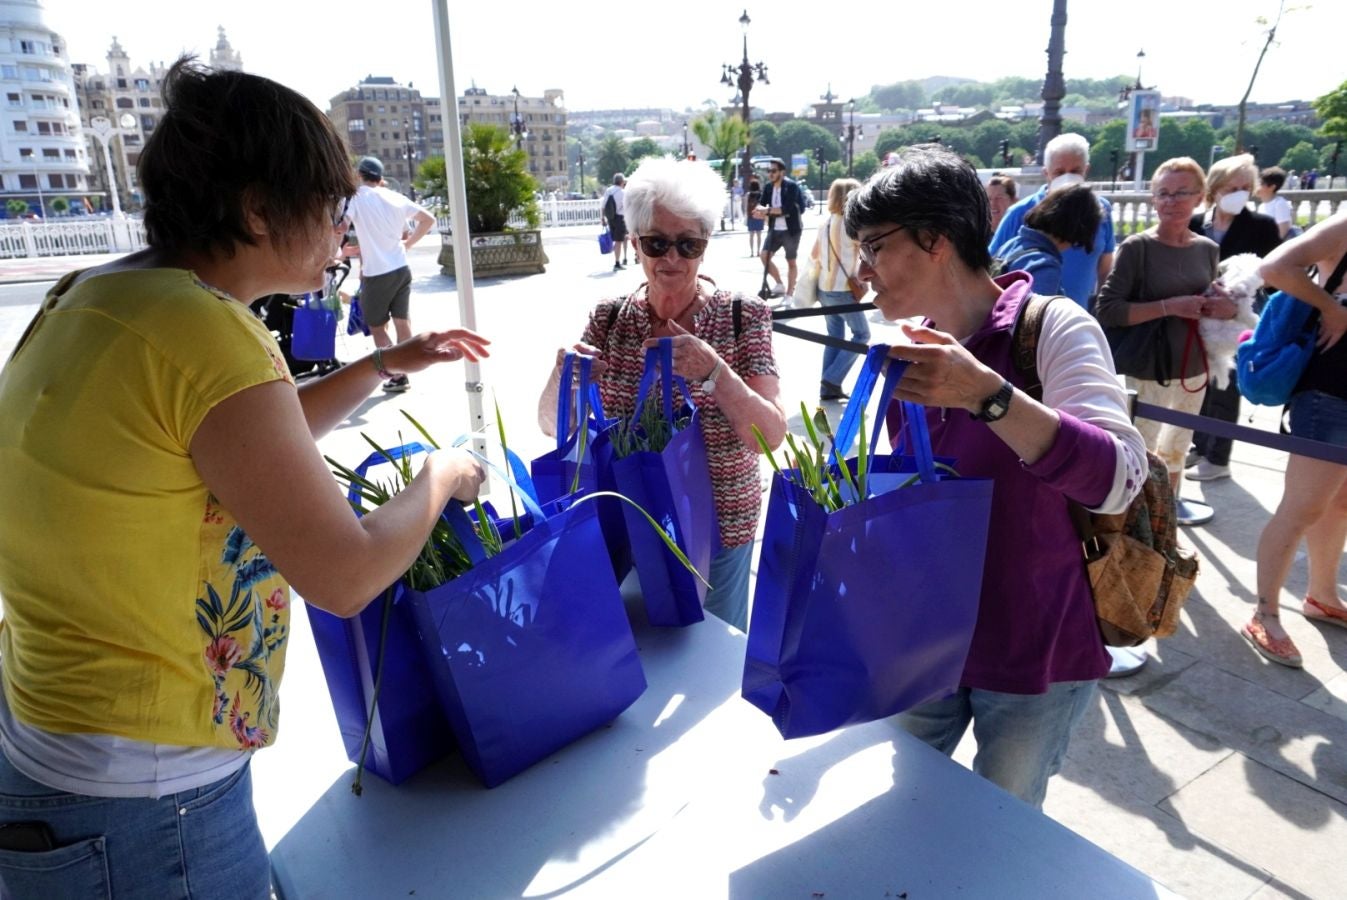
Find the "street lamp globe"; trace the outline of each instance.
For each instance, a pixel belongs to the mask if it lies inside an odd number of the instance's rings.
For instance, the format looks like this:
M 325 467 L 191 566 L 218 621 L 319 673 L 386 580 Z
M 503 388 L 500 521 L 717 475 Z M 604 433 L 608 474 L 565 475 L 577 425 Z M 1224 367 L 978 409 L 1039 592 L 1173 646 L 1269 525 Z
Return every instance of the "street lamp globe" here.
M 133 115 L 129 113 L 124 113 L 120 116 L 118 121 L 121 128 L 127 130 L 135 129 L 136 121 Z

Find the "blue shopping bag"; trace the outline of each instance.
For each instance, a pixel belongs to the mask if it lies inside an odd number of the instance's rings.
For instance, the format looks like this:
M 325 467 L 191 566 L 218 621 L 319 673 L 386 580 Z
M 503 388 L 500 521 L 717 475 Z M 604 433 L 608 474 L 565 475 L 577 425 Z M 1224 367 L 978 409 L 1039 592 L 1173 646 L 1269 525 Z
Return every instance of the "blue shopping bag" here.
M 342 618 L 305 603 L 326 682 L 348 758 L 395 785 L 452 751 L 454 742 L 448 719 L 429 686 L 432 679 L 409 607 L 397 601 L 398 593 L 392 587 L 353 618 Z M 383 455 L 373 453 L 355 470 L 363 476 L 371 466 L 387 461 Z M 424 450 L 418 443 L 388 451 L 395 459 Z M 368 747 L 364 747 L 365 729 L 372 715 Z M 359 498 L 354 488 L 347 495 L 353 503 Z M 380 688 L 376 704 L 374 687 L 377 678 Z
M 612 252 L 614 242 L 610 230 L 606 228 L 598 236 L 598 241 L 601 253 L 605 255 Z
M 540 508 L 521 494 L 530 511 L 519 519 L 523 535 L 514 540 L 511 520 L 500 523 L 500 533 L 507 543 L 498 555 L 487 558 L 466 513 L 454 506 L 445 512 L 475 562 L 472 569 L 443 585 L 424 592 L 403 588 L 402 601 L 414 614 L 435 690 L 467 763 L 488 788 L 495 786 L 570 743 L 613 720 L 644 692 L 646 683 L 623 602 L 610 568 L 592 563 L 605 549 L 594 502 L 572 505 L 570 496 Z
M 680 391 L 683 411 L 690 411 L 689 423 L 675 434 L 661 453 L 644 449 L 614 460 L 613 467 L 618 491 L 648 512 L 678 546 L 702 578 L 687 570 L 638 511 L 623 504 L 623 513 L 649 622 L 658 626 L 683 626 L 702 621 L 711 558 L 719 545 L 718 527 L 701 420 L 683 379 L 673 373 L 671 339 L 664 338 L 647 352 L 632 422 L 638 422 L 657 378 L 661 386 L 660 403 L 665 422 L 674 422 L 673 390 Z M 633 423 L 630 430 L 639 433 L 641 428 Z
M 959 479 L 939 472 L 920 406 L 909 406 L 905 425 L 911 454 L 875 455 L 881 414 L 871 435 L 872 474 L 859 486 L 866 499 L 831 513 L 818 505 L 807 490 L 779 473 L 773 476 L 747 642 L 742 697 L 769 715 L 784 738 L 821 734 L 843 726 L 876 720 L 951 693 L 959 684 L 977 617 L 992 496 L 991 479 Z M 884 409 L 901 375 L 902 365 L 888 365 L 886 346 L 871 347 L 836 436 L 834 469 L 853 441 L 881 371 L 888 368 L 879 408 Z
M 372 333 L 364 320 L 363 308 L 360 302 L 360 293 L 358 289 L 351 301 L 346 330 L 347 334 L 353 336 L 360 332 L 369 337 Z
M 615 421 L 605 417 L 597 384 L 591 378 L 592 358 L 576 354 L 566 354 L 558 392 L 556 448 L 533 460 L 530 467 L 537 498 L 542 504 L 578 492 L 617 491 L 613 470 L 613 455 L 609 433 Z M 630 542 L 620 499 L 605 497 L 588 502 L 596 503 L 607 554 L 615 577 L 620 582 L 630 572 L 632 561 Z
M 335 357 L 335 342 L 337 326 L 337 312 L 328 306 L 328 302 L 314 292 L 303 295 L 294 313 L 292 326 L 291 353 L 295 359 L 310 360 L 326 360 Z

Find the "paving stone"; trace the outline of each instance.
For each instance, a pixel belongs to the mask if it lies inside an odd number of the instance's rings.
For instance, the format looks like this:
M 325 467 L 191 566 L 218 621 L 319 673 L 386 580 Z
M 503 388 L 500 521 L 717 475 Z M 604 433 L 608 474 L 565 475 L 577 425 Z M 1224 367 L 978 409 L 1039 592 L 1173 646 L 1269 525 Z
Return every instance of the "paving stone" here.
M 1158 714 L 1209 737 L 1339 801 L 1347 804 L 1347 722 L 1297 701 L 1282 696 L 1268 688 L 1203 663 L 1190 667 L 1162 690 L 1144 697 L 1142 702 Z
M 1289 897 L 1292 890 L 1313 898 L 1340 898 L 1347 895 L 1347 856 L 1342 849 L 1347 843 L 1347 805 L 1249 758 L 1235 754 L 1161 804 L 1160 809 L 1177 817 L 1191 830 L 1228 849 L 1251 870 L 1275 870 Z
M 1229 850 L 1209 840 L 1204 832 L 1144 801 L 1122 788 L 1107 783 L 1086 785 L 1059 776 L 1051 781 L 1043 810 L 1055 820 L 1147 874 L 1163 886 L 1190 900 L 1228 900 L 1252 896 L 1272 878 L 1269 873 L 1242 863 Z
M 1347 721 L 1347 674 L 1340 674 L 1336 677 L 1331 679 L 1309 695 L 1303 701 L 1306 705 Z

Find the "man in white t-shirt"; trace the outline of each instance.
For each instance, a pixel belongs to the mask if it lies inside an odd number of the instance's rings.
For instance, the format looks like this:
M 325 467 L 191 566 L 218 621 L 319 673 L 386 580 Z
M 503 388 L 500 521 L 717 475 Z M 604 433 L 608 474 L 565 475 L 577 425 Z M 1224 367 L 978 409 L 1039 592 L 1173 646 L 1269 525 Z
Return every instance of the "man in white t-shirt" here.
M 434 217 L 410 199 L 383 186 L 383 165 L 376 157 L 361 158 L 357 168 L 361 183 L 347 210 L 355 227 L 360 249 L 361 267 L 360 302 L 364 317 L 377 348 L 392 346 L 386 327 L 391 316 L 398 344 L 412 337 L 409 313 L 411 276 L 405 252 L 431 230 L 435 223 Z M 410 389 L 407 375 L 388 375 L 382 389 L 390 394 Z
M 627 231 L 625 220 L 624 197 L 625 176 L 621 172 L 614 174 L 612 183 L 606 190 L 603 196 L 601 223 L 610 230 L 615 272 L 624 268 L 627 262 Z
M 1262 169 L 1259 174 L 1259 183 L 1256 195 L 1260 201 L 1259 212 L 1276 220 L 1282 240 L 1286 238 L 1293 224 L 1293 213 L 1290 203 L 1278 193 L 1287 181 L 1287 173 L 1278 166 Z

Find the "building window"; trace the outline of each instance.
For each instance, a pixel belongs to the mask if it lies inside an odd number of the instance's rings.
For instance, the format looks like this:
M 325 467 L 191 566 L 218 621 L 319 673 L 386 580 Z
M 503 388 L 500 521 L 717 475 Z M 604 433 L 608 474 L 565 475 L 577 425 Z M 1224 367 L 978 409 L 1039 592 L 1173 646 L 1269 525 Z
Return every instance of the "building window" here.
M 148 79 L 135 79 L 135 90 L 148 92 L 150 89 L 150 84 Z
M 148 133 L 153 131 L 156 126 L 157 122 L 154 116 L 150 115 L 141 115 L 141 129 Z
M 134 104 L 131 98 L 124 97 L 120 97 L 115 100 L 115 106 L 120 109 L 129 109 L 134 108 Z
M 76 160 L 76 151 L 73 149 L 67 148 L 63 151 L 66 159 L 71 160 Z
M 40 121 L 37 124 L 37 133 L 41 135 L 51 135 L 51 126 L 50 122 Z
M 64 176 L 59 174 L 52 174 L 48 176 L 49 188 L 62 189 L 65 187 L 64 180 Z
M 7 93 L 7 99 L 9 107 L 23 107 L 23 102 L 21 94 L 17 93 Z
M 32 190 L 37 188 L 38 184 L 36 175 L 32 174 L 19 174 L 19 180 L 20 188 Z
M 6 79 L 18 80 L 19 76 L 19 68 L 15 65 L 9 64 L 0 65 L 0 76 Z
M 50 159 L 54 160 L 59 159 L 60 156 L 59 149 L 51 148 L 44 148 L 42 152 L 44 159 Z
M 128 85 L 127 79 L 120 77 L 115 80 L 116 88 L 124 90 L 127 89 Z M 120 72 L 120 66 L 119 69 Z
M 19 154 L 21 158 L 31 160 L 34 154 L 33 148 L 24 147 L 19 148 Z
M 348 124 L 348 131 L 357 132 L 363 132 L 365 129 L 365 120 L 356 118 L 358 119 L 351 119 Z
M 35 42 L 28 40 L 22 40 L 20 43 L 20 53 L 31 55 L 36 53 Z
M 138 101 L 139 106 L 143 108 L 150 108 L 150 99 L 146 97 L 140 97 Z
M 15 121 L 13 124 L 14 132 L 22 134 L 26 134 L 28 131 L 28 123 L 25 121 Z
M 122 138 L 123 142 L 128 145 L 138 145 L 141 141 L 139 134 L 133 134 L 123 133 Z

